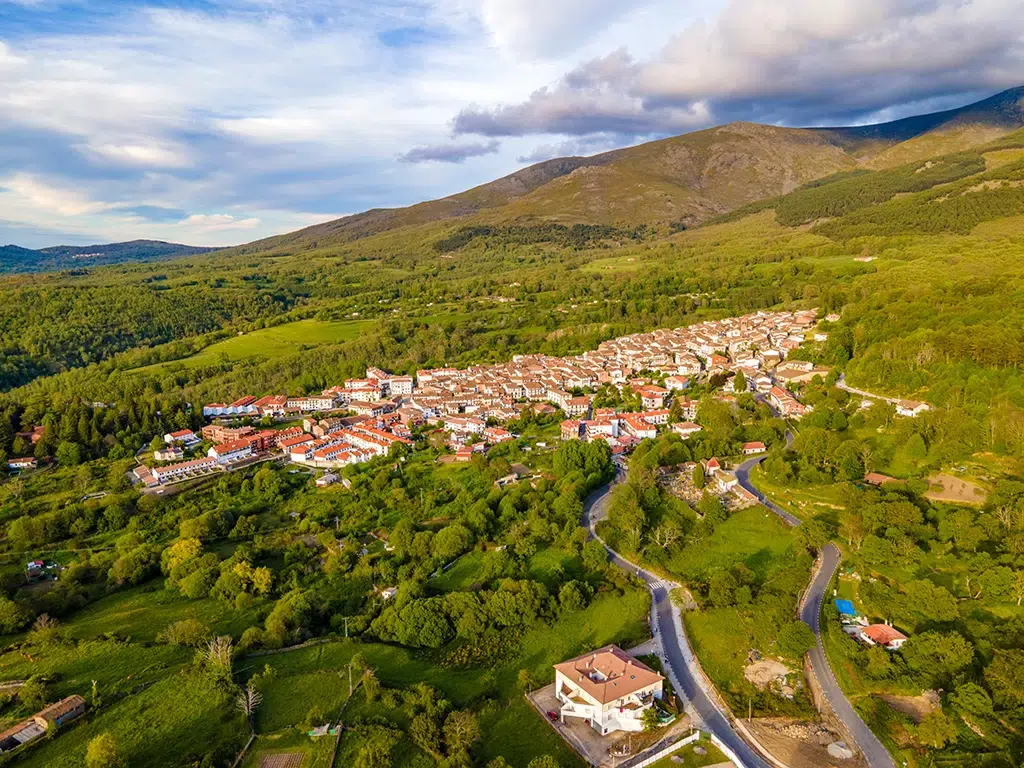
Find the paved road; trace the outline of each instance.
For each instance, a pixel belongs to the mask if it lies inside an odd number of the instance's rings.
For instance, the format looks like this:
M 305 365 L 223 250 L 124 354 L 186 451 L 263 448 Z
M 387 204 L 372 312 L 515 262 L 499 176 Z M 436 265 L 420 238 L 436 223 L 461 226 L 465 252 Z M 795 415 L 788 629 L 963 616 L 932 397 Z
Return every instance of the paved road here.
M 670 677 L 678 691 L 688 700 L 708 731 L 712 732 L 736 754 L 742 762 L 741 768 L 770 768 L 769 764 L 756 753 L 737 733 L 714 701 L 714 694 L 707 690 L 696 659 L 685 636 L 680 618 L 669 597 L 671 590 L 679 585 L 661 579 L 624 559 L 605 544 L 613 563 L 624 570 L 637 574 L 644 579 L 652 593 L 655 635 L 660 638 Z M 607 513 L 613 483 L 594 492 L 587 500 L 584 507 L 583 523 L 589 530 L 592 537 L 601 540 L 596 533 L 596 525 Z M 625 473 L 619 470 L 615 479 L 616 483 L 625 478 Z
M 801 521 L 797 518 L 769 500 L 752 483 L 750 479 L 750 471 L 766 458 L 765 454 L 750 459 L 742 463 L 736 470 L 736 476 L 740 486 L 756 497 L 760 503 L 781 518 L 784 522 L 793 527 L 799 526 Z M 792 447 L 794 437 L 792 431 L 786 431 L 787 446 Z
M 900 402 L 899 398 L 893 398 L 850 387 L 846 383 L 845 378 L 845 374 L 841 374 L 836 383 L 836 387 L 852 394 L 855 394 L 872 399 L 881 400 L 893 404 Z
M 834 544 L 829 544 L 822 552 L 820 567 L 805 595 L 800 608 L 800 619 L 811 627 L 816 637 L 816 646 L 810 650 L 810 661 L 813 673 L 817 679 L 833 711 L 842 721 L 855 740 L 871 768 L 895 768 L 895 763 L 882 743 L 866 725 L 844 695 L 825 656 L 820 634 L 820 622 L 821 608 L 829 584 L 840 562 L 840 553 Z

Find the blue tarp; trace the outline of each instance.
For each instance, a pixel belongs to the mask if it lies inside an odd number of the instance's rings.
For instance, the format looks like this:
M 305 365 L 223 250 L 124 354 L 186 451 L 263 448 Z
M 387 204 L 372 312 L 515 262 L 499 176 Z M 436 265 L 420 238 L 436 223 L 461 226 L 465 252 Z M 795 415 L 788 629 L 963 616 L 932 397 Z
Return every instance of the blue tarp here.
M 850 600 L 840 599 L 836 599 L 835 604 L 838 610 L 841 615 L 856 616 L 857 614 L 853 604 Z

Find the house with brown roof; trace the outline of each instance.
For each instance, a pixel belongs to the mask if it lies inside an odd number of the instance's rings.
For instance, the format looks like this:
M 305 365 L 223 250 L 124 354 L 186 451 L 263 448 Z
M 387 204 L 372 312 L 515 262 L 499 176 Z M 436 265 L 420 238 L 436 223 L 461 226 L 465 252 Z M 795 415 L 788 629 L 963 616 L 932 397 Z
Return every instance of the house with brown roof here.
M 874 624 L 864 627 L 859 630 L 859 637 L 866 645 L 879 645 L 889 650 L 898 650 L 909 638 L 887 623 L 885 624 Z
M 583 719 L 596 731 L 603 735 L 619 731 L 636 732 L 643 730 L 642 716 L 663 696 L 663 677 L 639 661 L 631 657 L 615 645 L 609 645 L 555 665 L 555 692 L 560 705 L 560 718 L 573 717 Z

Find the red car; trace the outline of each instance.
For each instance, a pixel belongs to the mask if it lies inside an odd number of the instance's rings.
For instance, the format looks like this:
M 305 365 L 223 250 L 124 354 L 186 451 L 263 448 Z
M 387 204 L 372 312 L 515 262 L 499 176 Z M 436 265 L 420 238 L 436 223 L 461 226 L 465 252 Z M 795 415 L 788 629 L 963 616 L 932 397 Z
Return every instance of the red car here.
M 551 721 L 555 723 L 559 722 L 559 713 L 554 710 L 549 710 L 546 714 Z

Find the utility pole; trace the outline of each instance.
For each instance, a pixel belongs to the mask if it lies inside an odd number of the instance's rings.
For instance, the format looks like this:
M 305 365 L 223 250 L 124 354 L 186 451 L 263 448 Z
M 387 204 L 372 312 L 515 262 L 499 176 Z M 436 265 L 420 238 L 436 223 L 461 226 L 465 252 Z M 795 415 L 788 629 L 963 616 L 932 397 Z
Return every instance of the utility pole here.
M 348 633 L 348 618 L 350 618 L 346 616 L 345 618 L 344 616 L 345 624 L 345 637 L 347 640 L 349 636 Z

